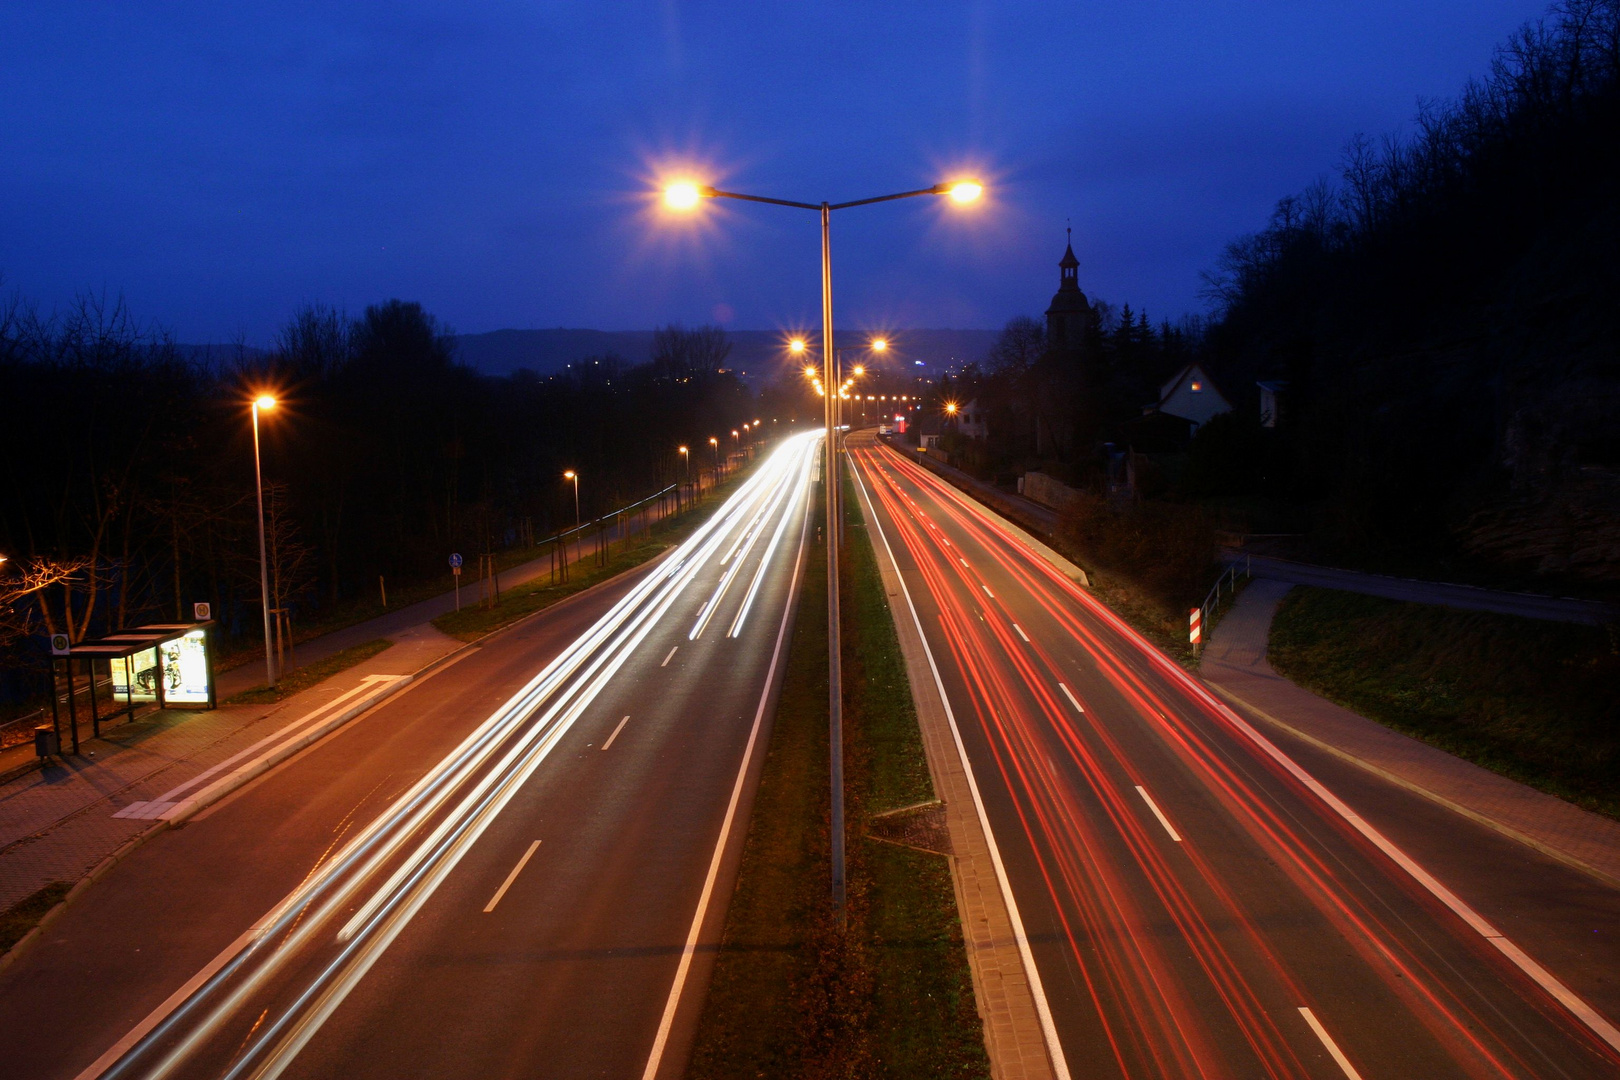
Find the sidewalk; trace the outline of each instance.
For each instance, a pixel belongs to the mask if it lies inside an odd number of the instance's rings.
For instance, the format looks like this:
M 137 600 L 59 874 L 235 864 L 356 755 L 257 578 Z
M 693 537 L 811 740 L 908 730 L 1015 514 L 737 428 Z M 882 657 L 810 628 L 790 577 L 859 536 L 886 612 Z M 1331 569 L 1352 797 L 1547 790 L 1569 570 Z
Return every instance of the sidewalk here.
M 1248 567 L 1253 577 L 1280 582 L 1313 586 L 1451 608 L 1492 612 L 1542 620 L 1600 625 L 1620 620 L 1620 608 L 1603 602 L 1488 589 L 1474 586 L 1394 577 L 1296 562 L 1267 556 L 1248 556 L 1234 550 L 1227 555 L 1227 563 Z
M 1320 748 L 1612 885 L 1620 888 L 1620 823 L 1496 774 L 1388 728 L 1315 695 L 1278 675 L 1266 660 L 1270 626 L 1279 604 L 1292 583 L 1258 578 L 1258 574 L 1213 631 L 1199 674 L 1219 693 L 1268 722 Z

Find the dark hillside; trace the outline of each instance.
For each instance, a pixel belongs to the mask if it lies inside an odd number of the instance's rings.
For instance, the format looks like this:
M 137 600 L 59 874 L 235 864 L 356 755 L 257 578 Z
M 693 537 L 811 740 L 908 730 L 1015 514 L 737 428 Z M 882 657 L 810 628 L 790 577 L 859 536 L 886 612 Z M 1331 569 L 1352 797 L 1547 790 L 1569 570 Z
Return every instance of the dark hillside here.
M 1446 105 L 1425 107 L 1413 141 L 1351 141 L 1339 181 L 1281 201 L 1267 229 L 1231 244 L 1211 287 L 1225 309 L 1207 337 L 1210 361 L 1225 385 L 1252 389 L 1257 378 L 1288 380 L 1286 422 L 1262 487 L 1310 504 L 1319 554 L 1393 567 L 1447 564 L 1457 573 L 1620 585 L 1620 268 L 1620 206 L 1616 148 L 1620 143 L 1620 6 L 1612 0 L 1584 0 L 1559 6 L 1498 49 L 1489 76 Z

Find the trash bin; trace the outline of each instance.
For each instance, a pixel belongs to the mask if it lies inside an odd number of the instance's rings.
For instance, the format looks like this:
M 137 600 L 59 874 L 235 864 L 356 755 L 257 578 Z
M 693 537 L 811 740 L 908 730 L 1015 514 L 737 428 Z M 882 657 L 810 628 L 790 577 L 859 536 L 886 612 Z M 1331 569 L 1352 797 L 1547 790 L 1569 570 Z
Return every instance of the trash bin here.
M 34 743 L 37 757 L 45 758 L 59 755 L 59 737 L 51 725 L 43 725 L 35 728 L 35 734 Z

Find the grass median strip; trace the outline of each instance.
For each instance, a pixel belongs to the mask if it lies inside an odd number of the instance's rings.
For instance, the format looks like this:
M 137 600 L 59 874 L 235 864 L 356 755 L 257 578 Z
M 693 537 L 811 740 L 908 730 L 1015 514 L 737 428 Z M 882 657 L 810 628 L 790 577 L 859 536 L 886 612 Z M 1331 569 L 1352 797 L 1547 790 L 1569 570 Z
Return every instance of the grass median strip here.
M 229 705 L 266 704 L 277 702 L 309 688 L 392 647 L 394 643 L 387 639 L 377 639 L 349 648 L 320 660 L 287 672 L 272 689 L 262 686 L 235 695 L 223 703 Z
M 1303 686 L 1372 719 L 1499 773 L 1613 817 L 1620 817 L 1620 635 L 1612 628 L 1563 624 L 1484 612 L 1470 612 L 1311 587 L 1295 587 L 1282 602 L 1273 623 L 1268 657 L 1276 670 Z
M 936 808 L 907 678 L 875 559 L 850 492 L 843 595 L 848 906 L 846 931 L 840 931 L 829 900 L 825 550 L 811 551 L 783 687 L 740 870 L 688 1074 L 693 1078 L 820 1077 L 985 1077 L 990 1075 L 946 857 L 938 852 L 942 831 L 925 820 Z

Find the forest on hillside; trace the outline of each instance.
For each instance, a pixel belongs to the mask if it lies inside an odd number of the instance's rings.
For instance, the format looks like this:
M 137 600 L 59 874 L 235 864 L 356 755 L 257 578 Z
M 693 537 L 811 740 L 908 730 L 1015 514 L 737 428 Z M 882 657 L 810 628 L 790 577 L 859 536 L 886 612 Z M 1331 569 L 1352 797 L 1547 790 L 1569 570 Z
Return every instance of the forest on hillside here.
M 268 391 L 279 403 L 260 417 L 274 604 L 293 608 L 295 626 L 357 596 L 377 597 L 381 575 L 393 589 L 445 573 L 449 552 L 496 552 L 574 524 L 573 496 L 561 473 L 578 470 L 582 511 L 588 517 L 645 496 L 685 472 L 678 445 L 700 447 L 753 417 L 754 398 L 723 366 L 729 344 L 719 329 L 666 327 L 646 365 L 601 356 L 559 375 L 484 376 L 457 362 L 448 330 L 418 304 L 394 300 L 370 306 L 356 319 L 319 306 L 302 309 L 283 327 L 272 350 L 242 354 L 224 364 L 200 362 L 161 332 L 142 327 L 122 305 L 85 298 L 67 312 L 44 314 L 15 293 L 0 309 L 0 448 L 8 464 L 0 479 L 0 699 L 30 693 L 43 669 L 45 631 L 67 632 L 75 641 L 141 623 L 189 618 L 193 601 L 210 601 L 226 638 L 252 636 L 261 616 L 250 400 Z
M 986 366 L 939 386 L 937 402 L 974 400 L 989 427 L 985 439 L 945 435 L 954 459 L 1003 482 L 1028 468 L 1041 468 L 1098 497 L 1074 530 L 1094 542 L 1173 531 L 1186 552 L 1125 545 L 1132 562 L 1180 560 L 1173 593 L 1192 591 L 1210 563 L 1215 530 L 1296 534 L 1289 553 L 1348 565 L 1505 584 L 1604 592 L 1620 587 L 1620 190 L 1620 0 L 1564 0 L 1496 48 L 1487 72 L 1450 100 L 1420 103 L 1410 136 L 1351 137 L 1336 175 L 1280 200 L 1265 227 L 1231 242 L 1207 280 L 1210 316 L 1172 326 L 1094 302 L 1081 350 L 1058 354 L 1031 318 L 1009 322 Z M 1234 406 L 1178 448 L 1144 413 L 1158 400 L 1160 383 L 1195 359 Z M 1279 387 L 1274 426 L 1263 422 L 1257 382 Z M 1122 453 L 1133 463 L 1131 500 L 1116 500 Z

